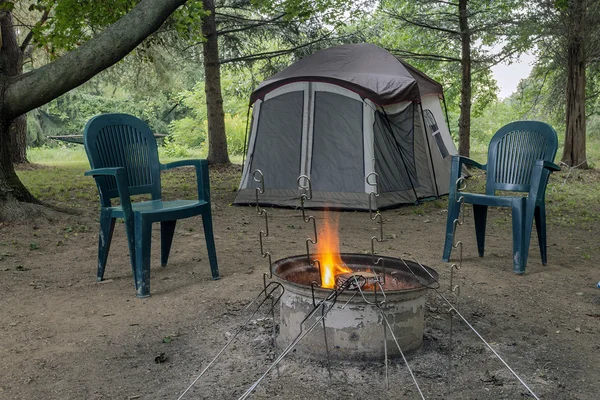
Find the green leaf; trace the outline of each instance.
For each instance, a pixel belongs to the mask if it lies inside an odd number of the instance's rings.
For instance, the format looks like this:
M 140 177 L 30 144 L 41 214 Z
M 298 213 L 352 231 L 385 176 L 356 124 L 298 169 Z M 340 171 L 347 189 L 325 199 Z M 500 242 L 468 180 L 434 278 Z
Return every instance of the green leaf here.
M 15 6 L 14 2 L 2 2 L 4 3 L 0 3 L 0 10 L 9 12 L 13 10 Z

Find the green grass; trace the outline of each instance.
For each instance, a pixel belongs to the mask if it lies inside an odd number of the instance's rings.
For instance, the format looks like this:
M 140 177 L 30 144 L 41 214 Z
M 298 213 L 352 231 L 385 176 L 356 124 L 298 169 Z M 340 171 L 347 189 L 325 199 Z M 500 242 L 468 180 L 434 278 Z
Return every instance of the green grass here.
M 47 147 L 29 148 L 27 152 L 27 156 L 30 162 L 47 166 L 59 165 L 78 164 L 84 165 L 89 168 L 89 165 L 85 151 L 82 145 L 69 145 L 61 147 Z M 184 158 L 178 157 L 171 157 L 167 155 L 162 147 L 159 147 L 159 158 L 162 163 L 166 163 L 179 160 Z M 187 159 L 198 158 L 203 159 L 207 156 L 205 149 L 188 149 L 190 155 Z M 230 156 L 231 162 L 235 164 L 241 164 L 242 160 L 242 156 Z
M 47 165 L 49 166 L 53 165 L 80 164 L 89 167 L 89 164 L 83 146 L 79 145 L 75 146 L 56 147 L 52 148 L 48 147 L 28 148 L 27 152 L 27 156 L 30 162 L 37 164 Z
M 600 221 L 600 171 L 592 170 L 569 169 L 562 165 L 562 171 L 551 175 L 546 194 L 547 223 L 570 228 L 578 227 L 587 230 Z M 483 164 L 487 163 L 487 152 L 490 139 L 472 140 L 470 158 Z M 600 137 L 588 137 L 587 148 L 586 152 L 588 163 L 591 167 L 600 166 Z M 485 192 L 485 173 L 474 169 L 470 171 L 473 175 L 466 183 L 468 192 L 481 193 Z M 447 208 L 447 197 L 435 201 L 422 203 L 413 208 L 412 214 L 424 215 L 437 208 Z M 496 225 L 500 226 L 512 224 L 510 212 L 508 209 L 502 212 L 491 222 Z M 554 163 L 560 163 L 563 148 L 559 147 Z M 564 139 L 559 137 L 559 143 L 563 143 Z
M 90 168 L 82 145 L 70 147 L 29 149 L 28 156 L 31 162 L 42 166 L 42 168 L 25 168 L 17 172 L 20 178 L 33 195 L 42 200 L 62 207 L 85 208 L 98 204 L 97 192 L 93 179 L 82 174 Z M 552 175 L 548 187 L 546 197 L 548 223 L 572 228 L 589 229 L 600 221 L 599 195 L 600 191 L 600 171 L 563 168 L 561 172 Z M 193 198 L 196 189 L 190 171 L 182 170 L 176 170 L 163 173 L 163 184 L 165 196 L 176 198 Z M 213 194 L 221 197 L 226 196 L 236 189 L 239 182 L 239 167 L 222 170 L 214 169 L 211 173 L 211 183 Z M 413 214 L 424 215 L 447 207 L 447 198 L 422 203 L 411 210 Z M 485 174 L 474 171 L 467 183 L 469 192 L 483 192 L 485 183 Z M 600 139 L 590 139 L 588 143 L 588 163 L 600 165 Z M 487 147 L 477 144 L 472 147 L 472 159 L 485 163 Z M 499 214 L 499 220 L 491 223 L 502 225 L 510 222 L 510 215 Z M 161 162 L 175 161 L 176 159 L 165 156 L 161 150 Z M 232 157 L 232 162 L 241 164 L 241 157 Z M 199 152 L 189 158 L 200 158 L 204 155 Z M 562 153 L 559 148 L 558 159 Z
M 20 179 L 36 198 L 64 208 L 83 208 L 96 207 L 98 203 L 98 196 L 94 180 L 90 177 L 84 176 L 85 171 L 90 169 L 83 146 L 78 145 L 55 148 L 36 148 L 28 149 L 28 157 L 33 166 L 20 169 L 17 173 Z M 184 169 L 177 169 L 163 173 L 162 178 L 163 191 L 165 198 L 193 198 L 197 195 L 195 181 L 191 176 L 192 172 Z M 224 171 L 211 173 L 211 186 L 214 193 L 229 193 L 236 189 L 239 182 L 239 172 L 231 168 Z M 165 156 L 163 149 L 159 148 L 159 157 L 162 163 L 166 163 L 182 159 Z M 201 158 L 206 155 L 199 151 L 191 151 L 191 156 L 186 158 Z M 241 164 L 242 158 L 234 155 L 230 160 L 235 164 Z

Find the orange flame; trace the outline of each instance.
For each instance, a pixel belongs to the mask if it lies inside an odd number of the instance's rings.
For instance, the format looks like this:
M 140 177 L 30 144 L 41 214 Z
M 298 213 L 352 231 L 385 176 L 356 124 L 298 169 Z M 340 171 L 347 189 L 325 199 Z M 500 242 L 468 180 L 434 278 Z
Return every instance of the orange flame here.
M 338 227 L 337 220 L 331 219 L 329 213 L 325 212 L 323 223 L 318 233 L 317 248 L 319 255 L 321 274 L 321 286 L 324 288 L 335 288 L 335 276 L 344 273 L 352 272 L 341 259 L 339 247 L 339 238 L 337 233 Z

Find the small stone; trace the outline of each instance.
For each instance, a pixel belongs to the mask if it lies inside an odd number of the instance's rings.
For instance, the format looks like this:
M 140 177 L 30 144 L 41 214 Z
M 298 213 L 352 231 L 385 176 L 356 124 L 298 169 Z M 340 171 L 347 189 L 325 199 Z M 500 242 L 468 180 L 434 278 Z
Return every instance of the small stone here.
M 581 328 L 580 327 L 576 327 L 578 328 L 575 328 L 575 332 L 580 333 L 581 332 Z
M 560 330 L 558 330 L 554 333 L 559 334 L 560 332 Z

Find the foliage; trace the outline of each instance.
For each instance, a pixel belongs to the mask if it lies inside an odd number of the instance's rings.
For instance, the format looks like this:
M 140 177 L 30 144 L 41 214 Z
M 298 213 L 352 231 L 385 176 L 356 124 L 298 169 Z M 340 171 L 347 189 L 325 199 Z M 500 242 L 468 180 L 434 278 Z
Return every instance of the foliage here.
M 294 20 L 305 21 L 318 14 L 325 24 L 339 24 L 341 21 L 340 14 L 340 10 L 344 10 L 344 12 L 348 17 L 353 16 L 361 15 L 364 11 L 374 1 L 325 0 L 252 0 L 252 3 L 257 6 L 262 12 L 284 12 L 286 20 Z
M 451 126 L 457 126 L 460 111 L 461 89 L 461 71 L 462 31 L 459 23 L 457 3 L 435 0 L 426 0 L 417 2 L 401 0 L 384 0 L 370 23 L 376 29 L 369 38 L 425 72 L 444 86 L 446 100 L 451 116 Z M 467 33 L 470 37 L 472 66 L 471 74 L 472 84 L 472 112 L 474 117 L 480 116 L 485 109 L 497 100 L 496 94 L 498 90 L 497 84 L 493 77 L 490 67 L 499 62 L 513 59 L 529 46 L 523 28 L 519 21 L 523 6 L 522 2 L 510 0 L 492 3 L 485 0 L 469 0 L 467 9 L 469 22 Z
M 368 41 L 388 49 L 442 83 L 448 107 L 451 131 L 456 136 L 460 106 L 460 42 L 456 40 L 457 26 L 455 4 L 431 0 L 419 2 L 384 0 L 374 13 L 374 1 L 321 0 L 314 2 L 302 0 L 217 0 L 216 4 L 223 61 L 222 76 L 226 132 L 230 154 L 243 154 L 245 142 L 249 93 L 260 81 L 298 59 L 323 47 L 339 43 Z M 201 42 L 200 23 L 204 13 L 201 1 L 189 1 L 167 22 L 162 30 L 147 40 L 131 55 L 90 82 L 28 115 L 28 142 L 32 147 L 47 144 L 48 135 L 79 134 L 90 117 L 101 112 L 127 112 L 143 118 L 157 133 L 168 133 L 164 148 L 171 156 L 186 156 L 197 150 L 205 151 L 208 142 L 206 106 L 202 70 L 198 65 L 202 57 L 197 45 Z M 564 71 L 546 47 L 540 47 L 540 62 L 529 77 L 520 84 L 517 92 L 504 102 L 498 102 L 496 96 L 497 86 L 488 67 L 503 57 L 510 60 L 526 47 L 528 37 L 536 30 L 518 30 L 516 25 L 506 23 L 518 13 L 541 22 L 553 21 L 560 9 L 558 2 L 552 12 L 531 6 L 526 13 L 521 3 L 510 0 L 492 3 L 484 0 L 469 0 L 474 49 L 473 54 L 472 142 L 474 146 L 487 143 L 492 133 L 505 122 L 518 119 L 536 119 L 549 122 L 560 132 L 564 132 Z M 82 2 L 78 0 L 34 0 L 1 3 L 15 3 L 14 13 L 29 14 L 28 21 L 36 21 L 45 11 L 50 10 L 50 17 L 44 24 L 32 22 L 35 44 L 53 57 L 88 40 L 94 33 L 131 9 L 139 0 L 112 0 L 104 2 Z M 600 67 L 593 63 L 588 69 L 587 102 L 589 136 L 600 136 Z M 443 29 L 433 31 L 410 25 L 399 17 L 407 15 L 429 19 Z M 341 15 L 339 9 L 349 10 Z
M 38 47 L 44 49 L 53 57 L 60 56 L 62 52 L 72 50 L 90 39 L 100 30 L 115 22 L 130 11 L 141 0 L 119 0 L 97 1 L 65 0 L 21 0 L 9 3 L 20 3 L 20 13 L 38 14 L 43 15 L 46 11 L 49 15 L 47 19 L 42 18 L 31 27 L 33 43 Z M 173 28 L 178 32 L 197 39 L 200 37 L 197 29 L 192 29 L 206 14 L 200 0 L 189 0 L 176 11 L 166 25 Z M 149 40 L 150 44 L 161 43 L 156 35 Z M 142 52 L 149 47 L 142 46 Z
M 167 95 L 159 93 L 141 98 L 131 94 L 114 91 L 90 93 L 89 88 L 85 86 L 74 90 L 33 111 L 28 114 L 28 145 L 35 146 L 47 144 L 47 136 L 81 134 L 86 123 L 92 116 L 102 113 L 118 112 L 135 115 L 147 122 L 155 133 L 168 134 L 168 125 L 170 121 L 177 113 L 173 113 L 172 99 Z
M 189 148 L 200 148 L 206 145 L 208 138 L 208 128 L 204 82 L 198 82 L 192 89 L 178 93 L 181 99 L 180 103 L 186 114 L 185 118 L 173 120 L 169 126 L 170 135 L 164 144 L 168 154 L 184 156 Z M 248 85 L 252 78 L 251 74 L 247 71 L 231 69 L 224 69 L 222 76 L 222 89 L 224 97 L 225 125 L 228 147 L 230 155 L 240 155 L 244 153 L 249 92 Z

